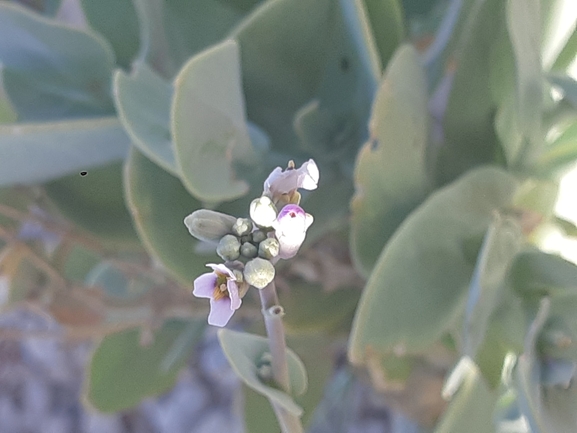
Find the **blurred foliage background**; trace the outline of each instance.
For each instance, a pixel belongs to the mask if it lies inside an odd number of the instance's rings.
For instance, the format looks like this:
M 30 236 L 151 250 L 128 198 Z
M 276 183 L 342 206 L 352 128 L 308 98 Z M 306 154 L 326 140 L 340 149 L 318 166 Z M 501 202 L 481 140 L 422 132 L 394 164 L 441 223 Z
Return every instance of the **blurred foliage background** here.
M 351 374 L 371 382 L 398 409 L 413 418 L 421 431 L 438 433 L 577 432 L 575 369 L 577 360 L 577 298 L 575 174 L 577 151 L 577 5 L 571 0 L 185 0 L 1 0 L 0 13 L 0 310 L 33 304 L 52 314 L 73 335 L 84 335 L 97 341 L 83 388 L 87 403 L 101 411 L 116 412 L 169 389 L 206 328 L 206 305 L 190 296 L 191 283 L 215 257 L 189 236 L 182 219 L 201 206 L 243 217 L 273 167 L 314 158 L 322 172 L 318 190 L 303 196 L 303 207 L 316 218 L 300 255 L 279 268 L 278 285 L 292 347 L 308 370 L 308 392 L 296 399 L 310 428 L 318 428 L 329 408 L 346 404 L 347 392 L 330 373 L 337 350 L 347 347 Z M 263 399 L 247 387 L 243 398 L 248 433 L 271 432 L 277 428 Z M 235 316 L 234 329 L 261 332 L 259 301 L 250 293 Z M 245 336 L 221 341 L 227 353 L 252 353 L 255 342 Z

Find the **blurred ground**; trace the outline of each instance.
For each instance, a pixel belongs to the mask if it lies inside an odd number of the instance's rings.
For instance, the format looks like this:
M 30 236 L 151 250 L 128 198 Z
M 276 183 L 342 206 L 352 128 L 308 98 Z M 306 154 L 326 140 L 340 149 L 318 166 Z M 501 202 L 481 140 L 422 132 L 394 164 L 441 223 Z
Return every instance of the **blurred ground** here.
M 0 433 L 241 433 L 245 430 L 233 397 L 241 391 L 238 381 L 223 356 L 214 333 L 209 333 L 180 376 L 177 385 L 162 397 L 146 400 L 133 410 L 111 415 L 100 414 L 86 409 L 81 402 L 81 388 L 85 366 L 90 354 L 91 343 L 69 343 L 58 337 L 61 332 L 60 326 L 48 317 L 24 308 L 0 315 Z M 331 415 L 323 426 L 314 428 L 311 433 L 345 432 L 350 433 L 388 433 L 391 425 L 399 420 L 392 418 L 380 399 L 367 387 L 356 382 L 352 392 L 350 409 L 352 418 L 347 426 L 330 426 Z

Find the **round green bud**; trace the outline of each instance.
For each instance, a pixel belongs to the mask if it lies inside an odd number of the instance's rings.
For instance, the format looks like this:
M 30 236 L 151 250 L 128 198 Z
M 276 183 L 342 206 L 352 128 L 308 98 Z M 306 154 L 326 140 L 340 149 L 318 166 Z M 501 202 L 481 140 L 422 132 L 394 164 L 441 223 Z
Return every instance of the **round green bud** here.
M 225 261 L 232 261 L 238 259 L 240 252 L 240 243 L 236 236 L 232 235 L 226 235 L 221 238 L 216 250 L 217 254 Z
M 257 244 L 263 241 L 267 238 L 267 234 L 263 231 L 261 230 L 257 230 L 252 233 L 252 241 Z
M 280 245 L 277 239 L 273 238 L 268 238 L 259 243 L 258 254 L 259 256 L 266 259 L 271 259 L 275 257 L 279 254 Z
M 270 198 L 266 196 L 260 196 L 262 197 L 253 200 L 250 205 L 250 214 L 251 218 L 258 226 L 265 227 L 271 227 L 276 219 L 277 215 L 277 210 L 274 204 Z
M 184 223 L 187 227 L 191 235 L 202 241 L 213 242 L 218 242 L 223 236 L 232 232 L 232 228 L 237 219 L 229 215 L 214 211 L 205 209 L 200 209 L 187 216 L 184 220 Z
M 253 228 L 253 225 L 251 220 L 246 218 L 238 218 L 232 227 L 232 229 L 233 233 L 240 237 L 250 234 Z
M 269 283 L 273 281 L 275 274 L 275 269 L 270 261 L 260 258 L 255 258 L 247 263 L 244 270 L 245 281 L 251 285 L 259 289 L 266 287 Z
M 246 242 L 244 243 L 243 243 L 240 249 L 240 254 L 244 257 L 251 259 L 256 257 L 258 253 L 257 247 L 251 243 L 250 242 Z

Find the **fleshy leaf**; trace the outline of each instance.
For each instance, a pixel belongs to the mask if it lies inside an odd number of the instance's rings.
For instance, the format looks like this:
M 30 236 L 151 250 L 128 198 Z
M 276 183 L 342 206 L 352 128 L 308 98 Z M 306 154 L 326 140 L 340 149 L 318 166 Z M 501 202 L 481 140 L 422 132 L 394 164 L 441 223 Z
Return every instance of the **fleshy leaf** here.
M 130 76 L 122 71 L 117 71 L 114 77 L 114 90 L 115 100 L 119 117 L 131 138 L 135 146 L 149 158 L 164 169 L 176 176 L 178 175 L 170 129 L 170 109 L 173 92 L 172 86 L 153 71 L 146 64 L 136 63 Z
M 530 297 L 550 296 L 555 297 L 575 297 L 577 294 L 577 266 L 557 255 L 547 253 L 540 251 L 525 251 L 517 256 L 513 262 L 510 274 L 511 282 L 514 289 L 523 296 Z
M 471 280 L 465 313 L 463 352 L 465 356 L 475 359 L 477 352 L 485 337 L 491 315 L 502 300 L 502 292 L 506 284 L 506 277 L 513 259 L 519 250 L 523 237 L 521 229 L 517 222 L 509 218 L 500 216 L 497 214 L 487 232 L 478 256 L 473 276 Z
M 114 55 L 109 45 L 98 35 L 87 31 L 75 29 L 37 15 L 23 8 L 3 2 L 0 6 L 0 61 L 3 65 L 3 77 L 6 90 L 21 120 L 26 121 L 50 120 L 68 117 L 102 116 L 114 112 L 110 92 L 110 81 L 114 63 Z
M 517 184 L 514 177 L 495 167 L 485 167 L 474 170 L 431 195 L 424 203 L 414 210 L 398 229 L 385 247 L 365 287 L 357 310 L 349 343 L 349 357 L 353 363 L 363 363 L 368 351 L 384 354 L 394 350 L 410 353 L 429 347 L 451 327 L 460 313 L 467 293 L 466 288 L 473 272 L 474 264 L 467 256 L 466 243 L 483 233 L 490 225 L 493 212 L 511 204 Z
M 378 50 L 380 57 L 381 68 L 384 70 L 395 51 L 402 41 L 405 36 L 403 9 L 400 0 L 363 0 L 373 35 L 374 41 Z
M 189 234 L 187 229 L 183 223 L 184 218 L 192 211 L 201 207 L 200 203 L 185 190 L 178 178 L 173 177 L 148 159 L 137 150 L 132 148 L 125 170 L 125 191 L 129 208 L 131 212 L 140 238 L 149 253 L 156 258 L 176 277 L 185 284 L 189 284 L 196 277 L 202 273 L 206 272 L 205 263 L 216 260 L 214 255 L 201 256 L 195 252 L 196 242 Z
M 249 186 L 245 181 L 236 179 L 233 164 L 239 162 L 248 162 L 247 158 L 255 157 L 250 140 L 246 122 L 241 84 L 239 51 L 237 43 L 232 40 L 228 40 L 193 57 L 182 69 L 176 79 L 172 110 L 172 128 L 178 166 L 184 186 L 199 199 L 214 202 L 229 200 L 240 197 L 248 192 Z
M 265 396 L 292 414 L 298 416 L 302 415 L 302 408 L 296 404 L 293 398 L 284 392 L 263 383 L 258 376 L 257 368 L 263 354 L 269 351 L 269 347 L 267 338 L 256 335 L 233 331 L 226 329 L 219 329 L 218 335 L 221 346 L 231 366 L 240 379 L 248 386 L 257 392 Z M 287 358 L 291 387 L 294 394 L 298 395 L 304 393 L 307 387 L 307 377 L 305 368 L 302 362 L 292 350 L 287 349 Z
M 347 321 L 351 320 L 360 295 L 360 291 L 352 288 L 340 288 L 328 293 L 319 285 L 292 283 L 289 291 L 280 293 L 280 301 L 285 310 L 286 315 L 283 319 L 288 332 L 299 333 L 315 331 L 332 331 Z M 330 308 L 323 308 L 323 306 L 330 306 Z
M 542 130 L 543 90 L 544 81 L 541 60 L 541 0 L 510 0 L 506 4 L 507 27 L 512 45 L 516 66 L 516 108 L 519 125 L 523 138 L 523 144 L 512 162 L 521 165 L 533 164 L 535 158 L 539 155 L 544 137 Z
M 163 363 L 167 355 L 179 341 L 179 339 L 192 323 L 180 320 L 170 320 L 154 333 L 154 339 L 152 343 L 145 346 L 140 343 L 140 329 L 132 329 L 107 336 L 100 343 L 92 357 L 84 387 L 84 392 L 89 402 L 97 409 L 104 412 L 114 412 L 132 407 L 146 397 L 157 395 L 169 389 L 175 382 L 179 371 L 184 366 L 191 349 L 200 338 L 203 332 L 196 332 L 196 338 L 187 340 L 187 350 L 181 352 L 177 359 L 172 362 L 169 369 L 163 369 Z M 200 330 L 204 329 L 205 323 L 204 320 L 193 323 Z
M 303 395 L 295 397 L 295 401 L 305 410 L 302 419 L 304 427 L 309 423 L 319 402 L 323 397 L 326 384 L 332 374 L 334 357 L 333 348 L 334 340 L 323 334 L 315 333 L 314 334 L 289 337 L 287 343 L 300 357 L 304 364 L 308 375 L 307 390 Z M 244 391 L 244 408 L 246 431 L 253 433 L 268 433 L 278 430 L 278 423 L 269 403 L 264 396 L 245 386 Z
M 83 229 L 118 247 L 122 246 L 139 247 L 138 239 L 125 203 L 122 187 L 122 168 L 121 163 L 111 165 L 88 170 L 85 176 L 76 174 L 58 179 L 45 184 L 45 191 L 52 204 L 56 205 L 59 212 Z
M 0 185 L 8 185 L 20 183 L 29 184 L 44 182 L 54 178 L 70 174 L 125 158 L 131 142 L 117 118 L 111 117 L 87 120 L 76 120 L 60 122 L 0 125 Z
M 454 433 L 458 432 L 481 433 L 495 433 L 495 427 L 491 421 L 493 417 L 494 406 L 498 398 L 497 390 L 492 392 L 488 389 L 480 372 L 479 372 L 472 363 L 467 372 L 465 372 L 460 386 L 442 417 L 433 433 Z
M 424 199 L 428 188 L 425 163 L 428 129 L 427 96 L 425 77 L 417 52 L 407 44 L 397 51 L 389 66 L 374 103 L 370 126 L 371 132 L 370 142 L 365 144 L 358 155 L 355 172 L 355 182 L 356 192 L 352 200 L 351 241 L 351 249 L 355 264 L 365 275 L 369 275 L 384 245 L 410 211 Z
M 442 118 L 444 141 L 437 157 L 435 170 L 437 183 L 444 184 L 453 180 L 472 167 L 493 162 L 499 145 L 493 124 L 496 105 L 491 93 L 493 82 L 500 82 L 508 78 L 509 70 L 501 61 L 493 62 L 493 56 L 501 41 L 497 36 L 505 31 L 505 3 L 501 0 L 487 0 L 468 10 L 469 16 L 462 20 L 467 23 L 465 36 L 459 43 L 462 49 L 457 52 L 456 65 L 446 109 Z
M 85 286 L 95 286 L 103 289 L 105 295 L 117 300 L 134 300 L 147 292 L 151 288 L 152 284 L 142 279 L 130 278 L 109 262 L 104 261 L 93 267 L 86 277 L 85 282 Z
M 138 52 L 139 44 L 139 25 L 134 6 L 132 0 L 81 0 L 82 9 L 87 21 L 93 29 L 103 35 L 111 45 L 116 55 L 116 60 L 119 65 L 125 68 L 129 67 L 132 61 Z

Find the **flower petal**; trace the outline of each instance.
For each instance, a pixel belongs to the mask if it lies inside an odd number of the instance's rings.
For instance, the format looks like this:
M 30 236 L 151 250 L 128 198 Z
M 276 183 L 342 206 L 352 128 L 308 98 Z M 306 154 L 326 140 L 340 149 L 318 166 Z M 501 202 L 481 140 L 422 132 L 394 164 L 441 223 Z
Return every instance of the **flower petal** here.
M 231 301 L 227 296 L 216 301 L 212 297 L 210 300 L 210 312 L 208 318 L 208 322 L 210 325 L 222 327 L 226 325 L 234 313 L 235 310 L 231 308 Z
M 193 295 L 199 298 L 212 298 L 214 291 L 216 283 L 217 278 L 215 272 L 209 272 L 201 275 L 194 280 L 194 284 Z
M 306 230 L 312 221 L 310 219 L 301 207 L 293 204 L 288 204 L 279 213 L 274 225 L 276 236 L 280 246 L 278 256 L 283 259 L 292 258 L 298 251 L 306 236 Z
M 228 267 L 223 264 L 215 264 L 210 263 L 205 265 L 210 268 L 214 270 L 212 271 L 217 271 L 223 274 L 227 275 L 227 277 L 232 279 L 232 280 L 236 281 L 236 278 L 234 274 Z
M 311 159 L 306 162 L 298 169 L 288 169 L 284 171 L 279 167 L 275 168 L 264 182 L 264 193 L 272 197 L 288 193 L 291 191 L 301 188 L 309 190 L 313 190 L 317 188 L 319 177 L 319 171 L 315 161 Z
M 230 304 L 231 309 L 235 310 L 239 308 L 241 305 L 242 301 L 239 295 L 238 287 L 235 281 L 231 280 L 227 280 L 227 287 L 229 294 L 230 300 L 231 306 Z

